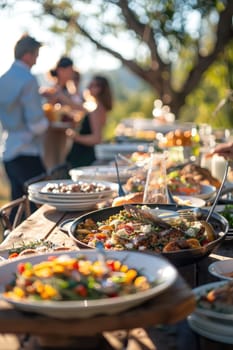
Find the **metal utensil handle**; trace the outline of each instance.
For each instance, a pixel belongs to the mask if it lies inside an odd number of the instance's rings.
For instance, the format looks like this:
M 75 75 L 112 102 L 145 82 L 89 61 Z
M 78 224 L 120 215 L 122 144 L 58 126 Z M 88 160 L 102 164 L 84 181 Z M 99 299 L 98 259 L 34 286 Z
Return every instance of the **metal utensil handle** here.
M 229 163 L 227 160 L 224 173 L 222 181 L 220 188 L 219 188 L 214 201 L 206 219 L 206 222 L 208 222 L 215 208 L 222 191 L 224 185 L 227 177 L 229 167 Z
M 115 166 L 117 174 L 118 186 L 119 187 L 118 192 L 119 196 L 125 196 L 125 192 L 122 186 L 119 173 L 118 164 L 115 156 Z

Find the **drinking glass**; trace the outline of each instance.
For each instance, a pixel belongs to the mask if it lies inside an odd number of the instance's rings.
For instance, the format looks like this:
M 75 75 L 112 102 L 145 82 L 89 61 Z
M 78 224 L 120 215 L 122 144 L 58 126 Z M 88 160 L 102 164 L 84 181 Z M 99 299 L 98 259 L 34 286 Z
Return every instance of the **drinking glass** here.
M 151 203 L 166 204 L 170 201 L 168 200 L 167 185 L 167 180 L 166 165 L 167 153 L 166 152 L 162 153 L 152 153 L 149 164 L 147 173 L 143 199 L 143 203 Z
M 214 156 L 212 158 L 212 175 L 216 178 L 221 182 L 223 178 L 226 164 L 226 160 L 224 159 L 225 158 L 216 154 L 214 154 Z

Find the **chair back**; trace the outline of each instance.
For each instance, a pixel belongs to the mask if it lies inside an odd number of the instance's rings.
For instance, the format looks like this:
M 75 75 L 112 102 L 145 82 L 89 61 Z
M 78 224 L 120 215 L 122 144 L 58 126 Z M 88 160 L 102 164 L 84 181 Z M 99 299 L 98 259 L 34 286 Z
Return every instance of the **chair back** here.
M 69 175 L 69 171 L 70 169 L 68 163 L 63 163 L 59 165 L 54 167 L 46 172 L 32 178 L 31 178 L 24 183 L 25 194 L 26 193 L 28 193 L 28 187 L 32 184 L 41 181 L 57 180 L 62 179 L 66 179 L 70 178 Z
M 8 233 L 14 229 L 26 218 L 31 214 L 30 206 L 28 198 L 26 195 L 23 196 L 15 200 L 13 200 L 7 203 L 0 208 L 0 222 L 4 233 L 4 237 Z M 11 215 L 14 218 L 12 219 L 11 220 Z M 13 216 L 11 214 L 14 212 Z

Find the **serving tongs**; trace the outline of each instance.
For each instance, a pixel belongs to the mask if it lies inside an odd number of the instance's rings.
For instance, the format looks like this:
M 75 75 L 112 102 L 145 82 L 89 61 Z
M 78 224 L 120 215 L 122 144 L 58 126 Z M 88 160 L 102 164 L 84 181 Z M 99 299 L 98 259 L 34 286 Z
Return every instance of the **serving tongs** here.
M 142 209 L 138 207 L 129 204 L 125 204 L 124 207 L 127 212 L 131 215 L 137 219 L 142 220 L 140 221 L 151 223 L 156 225 L 162 228 L 167 229 L 171 229 L 172 227 L 169 223 L 155 215 L 154 215 L 147 210 Z
M 122 185 L 120 178 L 119 170 L 118 165 L 117 158 L 115 155 L 115 166 L 117 175 L 118 187 L 118 194 L 120 197 L 125 196 L 126 193 L 125 192 Z

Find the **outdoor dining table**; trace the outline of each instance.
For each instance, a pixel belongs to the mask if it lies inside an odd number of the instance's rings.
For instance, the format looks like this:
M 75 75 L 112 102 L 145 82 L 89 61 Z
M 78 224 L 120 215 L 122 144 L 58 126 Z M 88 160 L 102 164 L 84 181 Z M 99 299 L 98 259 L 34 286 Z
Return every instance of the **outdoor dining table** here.
M 100 315 L 83 319 L 58 319 L 37 314 L 18 311 L 5 301 L 0 301 L 0 334 L 4 337 L 0 339 L 0 348 L 7 349 L 1 342 L 7 339 L 5 335 L 11 335 L 17 339 L 22 339 L 22 335 L 27 335 L 27 346 L 20 349 L 57 349 L 61 348 L 70 349 L 116 349 L 141 350 L 145 349 L 152 350 L 170 350 L 168 343 L 163 346 L 156 343 L 156 339 L 147 330 L 152 327 L 155 332 L 162 330 L 162 335 L 165 328 L 181 323 L 195 308 L 195 298 L 191 288 L 197 284 L 206 283 L 214 279 L 207 272 L 208 263 L 217 259 L 224 259 L 228 256 L 233 257 L 232 243 L 229 241 L 227 248 L 220 249 L 214 254 L 197 264 L 179 268 L 178 278 L 165 292 L 134 308 L 114 315 Z M 65 232 L 60 229 L 60 225 L 64 220 L 80 216 L 84 212 L 63 212 L 45 204 L 13 230 L 0 245 L 0 250 L 9 249 L 22 243 L 26 244 L 36 240 L 48 240 L 57 245 L 74 249 L 79 249 L 71 238 Z M 200 337 L 199 349 L 218 349 L 219 343 Z M 230 349 L 227 344 L 221 344 L 221 349 Z M 18 348 L 8 347 L 12 350 Z

